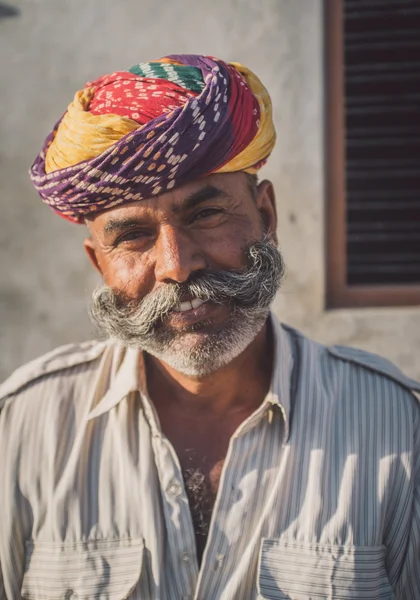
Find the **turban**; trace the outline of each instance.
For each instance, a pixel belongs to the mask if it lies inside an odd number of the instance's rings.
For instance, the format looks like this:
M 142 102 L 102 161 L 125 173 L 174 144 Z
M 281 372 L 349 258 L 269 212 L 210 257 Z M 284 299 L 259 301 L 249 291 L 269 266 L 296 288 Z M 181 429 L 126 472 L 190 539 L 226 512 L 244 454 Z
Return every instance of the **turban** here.
M 187 182 L 210 174 L 240 171 L 255 174 L 266 161 L 275 143 L 270 96 L 256 75 L 239 63 L 226 63 L 216 58 L 198 55 L 172 55 L 156 61 L 138 64 L 127 71 L 119 71 L 87 83 L 85 88 L 77 92 L 68 109 L 49 135 L 30 170 L 30 177 L 41 198 L 61 216 L 75 222 L 83 222 L 86 215 L 163 193 Z

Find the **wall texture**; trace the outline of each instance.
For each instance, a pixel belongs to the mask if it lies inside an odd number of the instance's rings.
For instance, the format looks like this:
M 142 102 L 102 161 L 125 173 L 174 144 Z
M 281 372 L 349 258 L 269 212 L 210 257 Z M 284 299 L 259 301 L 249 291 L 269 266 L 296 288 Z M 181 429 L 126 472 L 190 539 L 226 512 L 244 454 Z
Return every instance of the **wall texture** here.
M 263 174 L 274 181 L 278 197 L 279 238 L 288 266 L 287 278 L 275 305 L 278 316 L 321 341 L 354 345 L 386 355 L 413 376 L 420 378 L 420 308 L 324 311 L 324 167 L 323 124 L 323 41 L 321 0 L 181 0 L 126 0 L 119 2 L 108 0 L 9 0 L 9 4 L 19 10 L 19 15 L 0 19 L 0 164 L 0 200 L 2 211 L 0 234 L 1 263 L 0 292 L 0 380 L 20 364 L 60 344 L 91 337 L 93 333 L 87 316 L 86 305 L 96 278 L 84 255 L 81 242 L 85 233 L 83 227 L 71 225 L 53 215 L 38 199 L 30 184 L 27 171 L 45 136 L 70 101 L 74 92 L 88 80 L 104 73 L 172 52 L 206 53 L 242 62 L 257 72 L 272 94 L 279 142 Z

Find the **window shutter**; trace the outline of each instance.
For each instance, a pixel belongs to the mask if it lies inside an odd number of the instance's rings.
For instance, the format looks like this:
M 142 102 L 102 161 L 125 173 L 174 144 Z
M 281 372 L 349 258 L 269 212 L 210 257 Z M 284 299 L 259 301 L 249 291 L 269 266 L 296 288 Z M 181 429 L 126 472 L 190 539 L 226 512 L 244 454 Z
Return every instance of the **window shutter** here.
M 346 235 L 346 285 L 397 285 L 420 284 L 420 0 L 344 0 L 343 5 L 343 61 L 345 153 Z

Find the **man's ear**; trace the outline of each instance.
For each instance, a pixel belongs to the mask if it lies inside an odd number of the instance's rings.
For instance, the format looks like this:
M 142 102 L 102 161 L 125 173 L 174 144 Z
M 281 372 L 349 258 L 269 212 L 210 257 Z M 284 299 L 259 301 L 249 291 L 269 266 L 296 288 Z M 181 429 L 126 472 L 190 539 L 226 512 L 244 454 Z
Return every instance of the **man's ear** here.
M 260 213 L 264 227 L 265 234 L 277 245 L 278 244 L 277 231 L 277 217 L 275 195 L 273 184 L 268 180 L 264 180 L 258 184 L 257 193 L 257 207 Z
M 90 261 L 94 267 L 99 273 L 102 277 L 103 274 L 96 253 L 94 242 L 91 237 L 89 237 L 84 240 L 84 248 L 87 255 Z

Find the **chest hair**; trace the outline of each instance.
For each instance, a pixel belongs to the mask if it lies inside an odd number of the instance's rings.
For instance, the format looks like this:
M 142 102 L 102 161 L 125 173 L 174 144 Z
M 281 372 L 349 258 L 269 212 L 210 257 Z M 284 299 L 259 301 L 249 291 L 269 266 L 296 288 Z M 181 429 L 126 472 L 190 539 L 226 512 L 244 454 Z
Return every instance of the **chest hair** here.
M 195 461 L 191 460 L 183 460 L 182 471 L 186 493 L 188 498 L 191 515 L 196 540 L 197 556 L 200 564 L 207 540 L 219 483 L 221 471 L 223 466 L 223 461 L 218 461 L 217 463 L 210 466 L 205 461 L 199 466 L 195 465 Z

